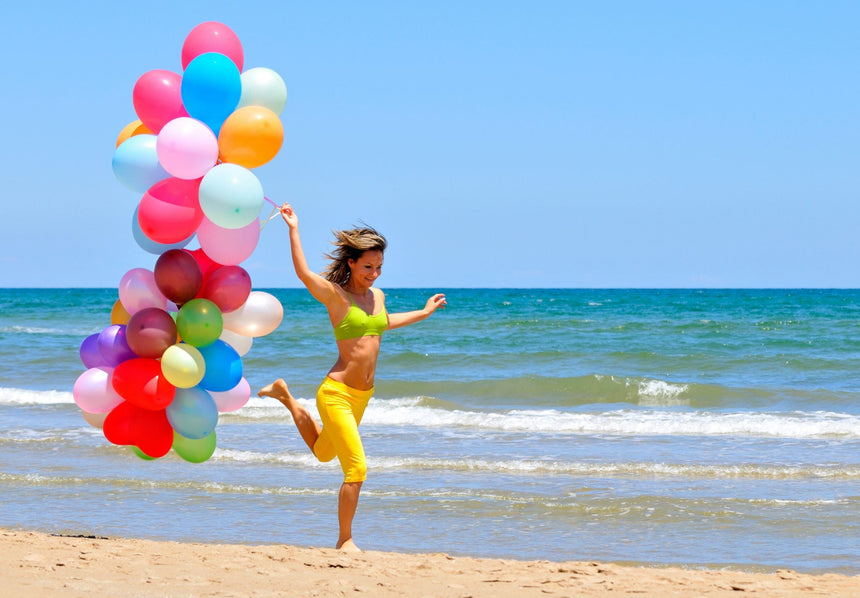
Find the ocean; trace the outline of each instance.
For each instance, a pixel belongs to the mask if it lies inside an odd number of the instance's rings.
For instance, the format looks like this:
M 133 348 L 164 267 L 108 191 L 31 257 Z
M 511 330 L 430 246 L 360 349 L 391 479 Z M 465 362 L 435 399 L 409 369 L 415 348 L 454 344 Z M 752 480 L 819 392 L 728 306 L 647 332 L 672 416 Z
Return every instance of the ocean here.
M 386 289 L 388 311 L 419 309 L 431 292 L 446 291 L 449 306 L 428 320 L 384 335 L 374 395 L 361 426 L 369 468 L 354 526 L 355 541 L 364 549 L 537 560 L 597 560 L 634 564 L 860 574 L 860 290 L 648 290 Z M 319 464 L 308 452 L 285 409 L 274 400 L 253 398 L 239 411 L 219 414 L 216 452 L 205 463 L 191 464 L 172 453 L 151 462 L 105 440 L 102 431 L 86 423 L 71 394 L 75 380 L 84 370 L 77 351 L 83 339 L 108 325 L 117 289 L 2 289 L 0 301 L 0 527 L 63 534 L 136 537 L 182 541 L 332 546 L 337 539 L 336 502 L 342 475 L 337 463 Z M 304 289 L 266 289 L 282 302 L 286 315 L 275 333 L 256 339 L 243 360 L 244 374 L 253 391 L 281 376 L 313 414 L 315 389 L 335 359 L 335 345 L 325 312 Z

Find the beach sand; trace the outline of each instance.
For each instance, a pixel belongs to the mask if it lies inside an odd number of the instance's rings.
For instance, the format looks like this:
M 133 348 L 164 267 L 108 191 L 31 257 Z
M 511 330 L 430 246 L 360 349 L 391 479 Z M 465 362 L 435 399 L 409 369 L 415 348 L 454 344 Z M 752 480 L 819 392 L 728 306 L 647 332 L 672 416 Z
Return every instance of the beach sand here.
M 592 562 L 525 561 L 455 557 L 443 554 L 406 554 L 369 551 L 354 555 L 326 549 L 273 545 L 238 545 L 183 543 L 132 539 L 55 535 L 25 531 L 0 530 L 0 596 L 55 597 L 168 597 L 274 596 L 465 597 L 637 596 L 661 598 L 669 596 L 855 597 L 860 596 L 860 576 L 802 574 L 787 570 L 765 573 L 653 567 L 633 567 Z

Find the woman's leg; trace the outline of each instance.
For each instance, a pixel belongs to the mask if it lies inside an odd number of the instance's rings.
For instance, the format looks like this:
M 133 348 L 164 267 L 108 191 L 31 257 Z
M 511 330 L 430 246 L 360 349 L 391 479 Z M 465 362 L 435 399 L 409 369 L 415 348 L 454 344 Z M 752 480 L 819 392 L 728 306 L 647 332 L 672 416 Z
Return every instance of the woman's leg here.
M 274 398 L 283 404 L 290 412 L 293 418 L 295 424 L 303 439 L 312 452 L 321 431 L 321 427 L 311 416 L 308 411 L 301 406 L 291 394 L 286 383 L 283 379 L 279 379 L 271 384 L 263 388 L 258 392 L 258 396 Z
M 339 528 L 339 538 L 336 547 L 341 550 L 354 552 L 360 550 L 355 544 L 352 539 L 352 523 L 357 507 L 362 482 L 345 482 L 341 487 L 339 494 L 338 512 Z

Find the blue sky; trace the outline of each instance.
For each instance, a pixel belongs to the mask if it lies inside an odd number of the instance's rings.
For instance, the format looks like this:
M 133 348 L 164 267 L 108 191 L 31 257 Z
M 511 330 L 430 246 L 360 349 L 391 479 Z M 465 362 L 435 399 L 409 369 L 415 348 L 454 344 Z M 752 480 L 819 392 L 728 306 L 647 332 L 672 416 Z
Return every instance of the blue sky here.
M 133 119 L 132 88 L 139 75 L 156 68 L 181 72 L 180 53 L 184 38 L 196 24 L 214 19 L 235 30 L 245 50 L 245 69 L 261 65 L 278 71 L 288 86 L 284 147 L 272 162 L 255 170 L 268 197 L 293 203 L 300 217 L 305 248 L 313 267 L 321 270 L 331 231 L 365 220 L 390 239 L 381 287 L 853 287 L 860 285 L 860 35 L 860 4 L 853 2 L 577 2 L 573 1 L 367 2 L 155 2 L 134 6 L 115 2 L 61 3 L 49 9 L 38 3 L 6 3 L 0 21 L 0 49 L 5 57 L 0 110 L 2 193 L 0 227 L 0 286 L 116 286 L 127 269 L 153 266 L 156 258 L 138 248 L 129 223 L 139 197 L 117 182 L 110 167 L 116 136 Z M 275 221 L 264 229 L 255 254 L 244 263 L 256 288 L 299 286 L 290 266 L 286 226 Z

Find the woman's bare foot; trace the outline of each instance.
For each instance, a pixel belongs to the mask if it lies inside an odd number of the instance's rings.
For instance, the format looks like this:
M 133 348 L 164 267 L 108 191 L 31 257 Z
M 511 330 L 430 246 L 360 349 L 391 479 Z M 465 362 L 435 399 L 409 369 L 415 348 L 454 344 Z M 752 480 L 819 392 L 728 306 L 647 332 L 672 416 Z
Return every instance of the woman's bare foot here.
M 337 545 L 336 548 L 341 551 L 345 552 L 354 553 L 359 553 L 363 551 L 353 542 L 352 538 L 350 538 L 345 541 Z
M 268 397 L 276 399 L 292 411 L 295 405 L 295 399 L 291 394 L 286 383 L 283 379 L 278 379 L 259 390 L 258 395 L 260 397 Z

